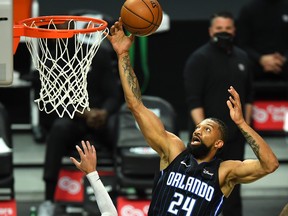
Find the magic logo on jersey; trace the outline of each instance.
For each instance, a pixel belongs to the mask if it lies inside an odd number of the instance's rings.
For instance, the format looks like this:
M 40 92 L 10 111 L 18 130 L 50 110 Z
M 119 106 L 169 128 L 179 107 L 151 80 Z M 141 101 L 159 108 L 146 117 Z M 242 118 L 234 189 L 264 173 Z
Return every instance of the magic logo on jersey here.
M 214 193 L 214 188 L 206 183 L 196 178 L 190 176 L 175 172 L 170 172 L 169 176 L 165 185 L 178 188 L 182 190 L 188 191 L 203 198 L 209 202 L 212 198 Z

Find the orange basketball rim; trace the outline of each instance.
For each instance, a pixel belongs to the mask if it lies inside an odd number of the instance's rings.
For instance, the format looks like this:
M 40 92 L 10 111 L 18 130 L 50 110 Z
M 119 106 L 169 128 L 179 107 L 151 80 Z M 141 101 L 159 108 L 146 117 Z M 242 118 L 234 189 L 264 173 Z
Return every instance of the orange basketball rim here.
M 96 54 L 103 40 L 105 39 L 109 32 L 106 21 L 94 18 L 82 16 L 42 16 L 44 17 L 29 18 L 21 21 L 14 25 L 14 52 L 15 54 L 21 36 L 24 36 L 27 47 L 32 57 L 33 63 L 39 73 L 41 84 L 39 98 L 34 100 L 38 105 L 40 111 L 44 111 L 49 114 L 54 111 L 62 118 L 66 113 L 72 119 L 76 112 L 83 114 L 86 109 L 90 111 L 89 104 L 89 98 L 87 88 L 87 82 L 86 78 L 93 58 Z M 54 43 L 49 43 L 52 38 Z M 73 45 L 73 50 L 68 48 Z M 64 66 L 61 62 L 65 62 Z
M 107 28 L 108 24 L 106 21 L 99 19 L 89 17 L 79 16 L 39 16 L 41 17 L 30 18 L 22 20 L 13 26 L 13 33 L 14 42 L 13 50 L 15 55 L 21 36 L 29 37 L 34 38 L 70 38 L 77 34 L 85 34 L 94 32 L 99 31 L 103 31 Z M 51 24 L 56 25 L 62 25 L 66 23 L 71 21 L 75 22 L 79 22 L 86 23 L 85 28 L 75 29 L 68 29 L 50 28 Z

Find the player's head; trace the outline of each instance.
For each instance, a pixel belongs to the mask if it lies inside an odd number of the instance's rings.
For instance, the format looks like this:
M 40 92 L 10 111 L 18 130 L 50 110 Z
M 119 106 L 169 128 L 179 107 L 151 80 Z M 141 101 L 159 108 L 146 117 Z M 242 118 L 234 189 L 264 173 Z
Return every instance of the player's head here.
M 192 155 L 197 159 L 203 159 L 210 154 L 212 154 L 211 156 L 215 155 L 219 149 L 221 149 L 225 142 L 227 138 L 227 128 L 224 122 L 216 118 L 207 118 L 201 122 L 196 126 L 195 130 L 192 135 L 192 138 L 190 143 L 188 143 L 187 148 Z
M 236 30 L 235 26 L 234 19 L 233 15 L 229 12 L 224 11 L 222 12 L 216 13 L 211 16 L 210 21 L 209 31 L 210 37 L 213 37 L 216 33 L 225 32 L 235 36 L 235 32 Z

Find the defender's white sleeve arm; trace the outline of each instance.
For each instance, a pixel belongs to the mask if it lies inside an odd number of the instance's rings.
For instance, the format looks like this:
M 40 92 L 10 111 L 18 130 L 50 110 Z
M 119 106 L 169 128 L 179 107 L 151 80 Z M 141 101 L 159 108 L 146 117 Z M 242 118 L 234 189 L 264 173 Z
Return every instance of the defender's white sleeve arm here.
M 93 189 L 96 200 L 97 203 L 102 216 L 118 216 L 117 211 L 113 203 L 100 178 L 97 171 L 95 171 L 86 175 L 86 176 L 90 183 Z

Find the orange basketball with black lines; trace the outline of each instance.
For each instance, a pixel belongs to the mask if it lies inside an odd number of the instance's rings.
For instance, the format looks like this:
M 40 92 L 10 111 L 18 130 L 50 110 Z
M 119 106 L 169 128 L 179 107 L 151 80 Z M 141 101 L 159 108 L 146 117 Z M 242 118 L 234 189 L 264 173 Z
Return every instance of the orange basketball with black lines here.
M 137 36 L 147 36 L 153 34 L 159 27 L 162 21 L 163 13 L 161 6 L 157 0 L 126 0 L 122 6 L 120 14 L 124 28 L 129 32 Z

